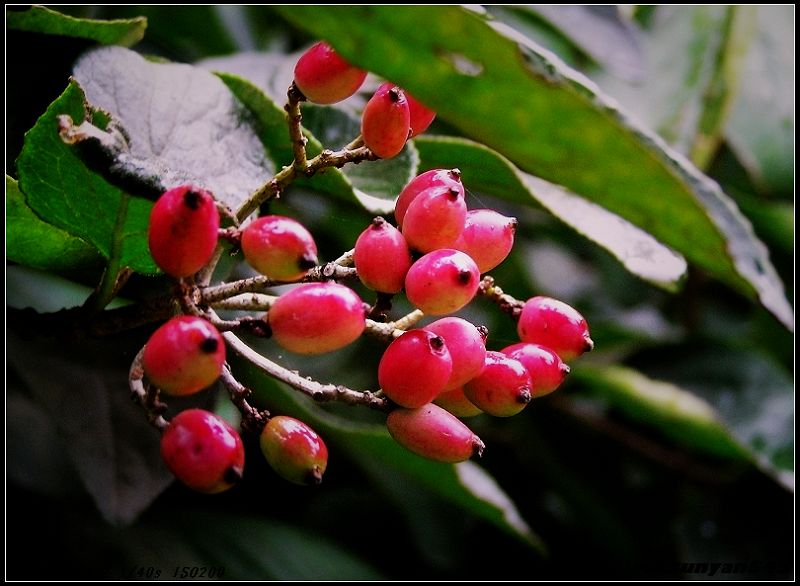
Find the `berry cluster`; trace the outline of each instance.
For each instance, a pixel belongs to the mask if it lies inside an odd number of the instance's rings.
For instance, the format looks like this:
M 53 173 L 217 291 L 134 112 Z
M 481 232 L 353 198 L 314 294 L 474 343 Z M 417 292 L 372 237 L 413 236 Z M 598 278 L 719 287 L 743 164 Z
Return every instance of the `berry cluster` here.
M 522 303 L 503 293 L 485 273 L 499 265 L 513 249 L 516 220 L 489 209 L 468 210 L 459 169 L 431 169 L 414 178 L 397 197 L 393 222 L 377 216 L 356 239 L 353 250 L 333 262 L 318 266 L 318 250 L 313 235 L 295 219 L 269 214 L 220 229 L 221 215 L 212 193 L 188 184 L 166 191 L 153 207 L 149 232 L 150 251 L 161 270 L 179 280 L 177 297 L 184 314 L 172 318 L 153 333 L 132 367 L 131 389 L 163 433 L 161 445 L 165 465 L 189 488 L 212 494 L 232 487 L 244 474 L 244 448 L 239 432 L 215 414 L 201 409 L 185 410 L 166 422 L 160 393 L 175 397 L 197 393 L 221 379 L 242 416 L 242 430 L 259 435 L 265 460 L 281 477 L 298 484 L 319 484 L 327 466 L 328 450 L 322 438 L 302 420 L 257 410 L 247 402 L 250 391 L 237 382 L 226 363 L 226 343 L 241 342 L 230 329 L 271 337 L 283 350 L 312 356 L 346 347 L 367 332 L 388 344 L 377 366 L 378 393 L 352 391 L 340 386 L 312 382 L 261 357 L 253 359 L 270 366 L 265 371 L 318 400 L 343 400 L 388 410 L 386 425 L 394 440 L 417 455 L 443 462 L 459 462 L 481 453 L 485 445 L 461 420 L 483 413 L 504 418 L 521 412 L 532 399 L 555 391 L 570 370 L 566 362 L 593 348 L 586 321 L 575 309 L 553 298 L 534 297 Z M 370 155 L 385 158 L 398 154 L 408 138 L 424 131 L 436 116 L 400 88 L 390 83 L 382 84 L 363 110 L 362 139 Z M 358 91 L 367 73 L 349 65 L 328 45 L 319 42 L 299 59 L 290 93 L 326 105 L 343 99 Z M 494 300 L 517 321 L 520 342 L 498 350 L 487 349 L 488 330 L 451 314 L 464 308 L 479 294 Z M 222 238 L 231 242 L 260 277 L 212 287 L 206 283 Z M 416 310 L 401 319 L 388 321 L 392 297 L 403 293 Z M 220 319 L 214 308 L 266 309 L 265 313 L 229 321 Z M 338 281 L 356 278 L 377 296 L 374 306 L 366 305 L 354 288 Z M 280 296 L 265 295 L 275 284 L 296 283 Z M 437 318 L 423 327 L 411 328 L 427 315 Z M 237 294 L 251 293 L 241 306 Z

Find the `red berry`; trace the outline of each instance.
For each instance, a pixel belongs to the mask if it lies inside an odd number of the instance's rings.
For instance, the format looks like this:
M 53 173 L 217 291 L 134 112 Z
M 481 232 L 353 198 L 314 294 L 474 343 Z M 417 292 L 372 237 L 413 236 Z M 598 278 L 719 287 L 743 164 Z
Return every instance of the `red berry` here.
M 364 143 L 375 155 L 381 158 L 392 158 L 401 152 L 408 138 L 410 125 L 410 117 L 408 103 L 404 93 L 400 88 L 390 83 L 383 83 L 366 105 L 362 113 L 361 132 Z
M 380 361 L 378 371 L 378 381 L 384 393 L 393 401 L 399 405 L 410 408 L 419 407 L 430 402 L 442 391 L 450 376 L 452 369 L 452 361 L 448 350 L 442 338 L 431 332 L 421 329 L 407 331 L 392 342 L 387 348 Z
M 165 272 L 173 277 L 180 278 L 191 276 L 202 268 L 211 260 L 217 243 L 220 222 L 219 213 L 212 195 L 207 191 L 190 185 L 185 185 L 168 190 L 156 202 L 151 212 L 148 233 L 149 247 L 156 264 Z
M 309 101 L 320 104 L 332 104 L 343 100 L 354 94 L 361 86 L 366 76 L 367 72 L 351 65 L 342 58 L 334 49 L 324 42 L 318 42 L 302 55 L 295 66 L 294 75 L 295 84 Z
M 484 367 L 479 375 L 467 383 L 464 387 L 464 393 L 470 401 L 486 413 L 496 416 L 505 417 L 519 413 L 531 401 L 531 376 L 521 363 L 499 352 L 487 351 Z
M 273 336 L 279 345 L 290 351 L 301 354 L 316 354 L 332 351 L 343 347 L 358 339 L 365 327 L 365 310 L 363 302 L 355 292 L 347 287 L 335 282 L 301 284 L 277 299 L 268 312 L 267 319 Z
M 563 361 L 568 361 L 584 353 L 593 349 L 594 345 L 589 335 L 587 322 L 581 314 L 568 304 L 550 297 L 538 296 L 525 301 L 518 323 L 518 333 L 521 341 L 535 343 L 548 347 L 557 353 Z
M 453 389 L 461 386 L 479 374 L 483 367 L 486 351 L 484 333 L 473 324 L 466 320 L 458 317 L 444 317 L 424 327 L 425 329 L 442 337 L 449 351 L 453 365 L 452 372 L 450 378 L 445 386 L 445 390 Z
M 397 293 L 401 291 L 404 285 L 405 277 L 412 263 L 412 257 L 405 239 L 399 230 L 378 216 L 367 229 L 363 231 L 356 241 L 354 251 L 354 263 L 361 281 L 369 288 L 384 293 Z
M 444 391 L 439 394 L 434 401 L 434 403 L 456 416 L 461 418 L 477 416 L 483 412 L 468 399 L 464 393 L 463 387 L 457 387 L 453 389 Z
M 506 355 L 522 363 L 531 376 L 531 391 L 533 398 L 541 397 L 556 390 L 564 380 L 570 369 L 552 349 L 536 344 L 523 342 L 506 347 L 501 351 Z
M 387 419 L 387 428 L 394 439 L 405 448 L 425 458 L 437 461 L 451 463 L 464 461 L 475 455 L 481 455 L 485 446 L 478 436 L 473 433 L 466 425 L 449 412 L 433 404 L 429 404 L 415 409 L 397 409 L 391 412 Z
M 188 395 L 200 391 L 215 382 L 220 375 L 226 355 L 224 342 L 220 334 L 212 324 L 202 318 L 190 316 L 178 316 L 172 318 L 153 333 L 146 345 L 143 356 L 143 365 L 145 374 L 152 384 L 171 395 Z
M 467 207 L 461 191 L 452 187 L 436 186 L 421 192 L 409 205 L 405 215 L 402 230 L 403 235 L 411 248 L 424 253 L 443 248 L 451 248 L 463 230 L 467 214 Z
M 424 132 L 434 120 L 436 113 L 422 104 L 406 92 L 406 97 L 408 102 L 410 115 L 410 138 Z
M 317 264 L 317 248 L 313 237 L 305 227 L 294 219 L 282 216 L 270 215 L 258 218 L 246 226 L 242 232 L 241 241 L 242 250 L 247 261 L 257 271 L 270 278 L 283 281 L 294 281 L 302 278 L 308 270 Z
M 395 205 L 394 215 L 398 226 L 402 226 L 406 212 L 411 202 L 421 193 L 433 187 L 441 186 L 458 190 L 462 197 L 464 196 L 464 189 L 460 179 L 462 173 L 457 169 L 431 169 L 419 175 L 406 185 L 400 194 Z
M 327 467 L 328 451 L 324 441 L 316 432 L 303 422 L 288 416 L 277 416 L 270 419 L 260 435 L 260 447 L 270 466 L 283 478 L 293 483 L 302 485 L 319 484 Z
M 451 247 L 466 253 L 474 259 L 480 272 L 484 273 L 491 270 L 500 264 L 509 254 L 513 246 L 517 220 L 489 209 L 478 209 L 467 212 L 464 228 L 459 237 Z
M 162 459 L 173 474 L 187 486 L 197 491 L 205 493 L 217 493 L 229 489 L 241 479 L 244 467 L 245 454 L 242 441 L 237 431 L 217 415 L 201 409 L 189 409 L 178 414 L 172 420 L 161 438 L 161 451 Z
M 425 313 L 431 315 L 442 315 L 454 312 L 464 307 L 471 301 L 478 289 L 480 275 L 474 262 L 467 254 L 451 249 L 442 249 L 428 253 L 414 263 L 406 276 L 405 284 L 406 294 L 410 302 Z

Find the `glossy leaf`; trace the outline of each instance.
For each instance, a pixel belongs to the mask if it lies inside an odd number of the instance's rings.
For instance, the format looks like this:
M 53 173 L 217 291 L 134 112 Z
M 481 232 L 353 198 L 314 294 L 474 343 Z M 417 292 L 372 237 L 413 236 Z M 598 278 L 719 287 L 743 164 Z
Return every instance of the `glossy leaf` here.
M 758 300 L 790 328 L 793 321 L 792 312 L 765 248 L 753 235 L 752 228 L 717 185 L 624 112 L 589 81 L 548 53 L 503 24 L 489 21 L 473 11 L 453 6 L 418 6 L 401 9 L 380 6 L 312 7 L 277 8 L 286 19 L 332 43 L 349 61 L 384 76 L 403 86 L 461 131 L 497 150 L 525 171 L 572 190 L 643 228 L 664 244 L 677 248 L 690 238 L 694 244 L 686 259 L 743 293 Z
M 185 183 L 195 183 L 211 191 L 219 201 L 234 209 L 270 177 L 274 170 L 235 98 L 217 77 L 201 69 L 182 64 L 149 62 L 134 52 L 115 46 L 88 51 L 76 64 L 73 74 L 84 90 L 89 103 L 110 113 L 127 134 L 127 142 L 111 153 L 116 173 L 133 177 L 162 191 Z
M 489 148 L 465 139 L 422 136 L 415 140 L 421 159 L 421 168 L 460 168 L 463 182 L 469 190 L 475 190 L 525 205 L 539 205 L 572 228 L 609 251 L 632 273 L 648 281 L 668 289 L 676 289 L 686 271 L 686 262 L 683 257 L 664 246 L 647 233 L 607 210 L 556 185 L 522 172 L 501 155 Z M 517 231 L 524 235 L 526 227 L 521 225 Z
M 82 38 L 96 41 L 102 44 L 113 45 L 131 46 L 143 38 L 147 25 L 147 19 L 143 17 L 137 17 L 128 19 L 106 20 L 100 20 L 77 18 L 40 6 L 32 6 L 23 11 L 11 10 L 6 11 L 6 28 L 48 34 Z
M 25 193 L 29 206 L 41 219 L 94 246 L 112 265 L 131 268 L 139 273 L 152 274 L 158 272 L 149 252 L 146 238 L 151 202 L 131 196 L 109 183 L 100 175 L 87 168 L 75 148 L 65 144 L 58 135 L 58 116 L 67 114 L 78 124 L 91 115 L 85 111 L 83 92 L 76 83 L 71 82 L 63 94 L 51 105 L 32 130 L 27 133 L 23 149 L 17 161 L 20 189 Z
M 19 189 L 17 181 L 6 175 L 6 259 L 31 267 L 58 272 L 98 264 L 100 257 L 95 249 L 85 241 L 40 219 L 27 204 L 25 197 Z

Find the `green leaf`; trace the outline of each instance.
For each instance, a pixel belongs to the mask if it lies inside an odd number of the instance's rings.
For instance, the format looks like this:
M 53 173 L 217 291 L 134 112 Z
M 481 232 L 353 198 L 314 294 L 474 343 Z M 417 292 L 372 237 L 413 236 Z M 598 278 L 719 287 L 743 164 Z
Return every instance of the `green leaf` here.
M 142 17 L 114 20 L 98 20 L 77 18 L 60 13 L 41 6 L 32 6 L 25 11 L 6 10 L 6 28 L 48 34 L 82 38 L 92 40 L 105 45 L 114 45 L 131 46 L 143 38 L 147 25 L 147 19 Z
M 385 426 L 353 421 L 315 407 L 296 392 L 257 371 L 251 364 L 237 358 L 234 367 L 238 377 L 271 409 L 300 418 L 332 441 L 347 449 L 348 453 L 371 475 L 377 466 L 414 485 L 424 489 L 476 516 L 493 524 L 542 552 L 544 547 L 539 537 L 533 532 L 519 513 L 514 504 L 492 477 L 474 463 L 466 462 L 456 465 L 444 464 L 423 459 L 405 450 L 390 437 Z
M 574 378 L 633 420 L 656 429 L 676 443 L 697 452 L 738 461 L 756 462 L 766 471 L 784 482 L 786 471 L 793 471 L 793 401 L 792 382 L 772 364 L 753 352 L 727 351 L 727 353 L 706 355 L 696 359 L 678 354 L 672 364 L 679 363 L 681 386 L 648 377 L 630 368 L 616 366 L 602 367 L 576 365 L 573 371 Z
M 40 219 L 27 204 L 24 194 L 20 191 L 16 180 L 6 175 L 6 255 L 7 259 L 27 266 L 55 272 L 63 272 L 90 266 L 97 266 L 100 259 L 96 249 L 81 239 Z
M 457 167 L 461 170 L 463 183 L 467 188 L 526 205 L 540 205 L 563 222 L 610 252 L 632 273 L 659 286 L 674 290 L 686 273 L 686 261 L 679 255 L 661 244 L 648 234 L 618 216 L 560 187 L 520 171 L 509 161 L 488 147 L 463 139 L 422 135 L 415 140 L 421 159 L 421 168 L 450 168 Z M 527 227 L 523 224 L 518 229 L 518 233 L 524 235 Z M 686 242 L 683 248 L 688 248 L 690 243 Z
M 91 244 L 113 265 L 130 268 L 143 274 L 153 274 L 158 271 L 148 250 L 147 231 L 151 202 L 131 196 L 110 184 L 102 177 L 87 168 L 74 147 L 67 146 L 58 135 L 58 115 L 70 115 L 75 122 L 82 122 L 90 115 L 86 112 L 82 90 L 72 81 L 63 94 L 54 102 L 26 135 L 23 149 L 17 161 L 20 189 L 26 195 L 29 207 L 43 220 Z
M 116 47 L 106 47 L 87 52 L 75 65 L 74 74 L 91 105 L 109 112 L 127 135 L 127 143 L 111 153 L 115 161 L 114 170 L 117 174 L 136 178 L 160 191 L 186 183 L 194 183 L 211 190 L 219 201 L 234 209 L 275 172 L 252 128 L 248 115 L 223 83 L 215 76 L 201 69 L 183 64 L 149 62 L 134 52 Z
M 347 60 L 401 84 L 466 135 L 478 139 L 504 155 L 523 170 L 562 186 L 612 211 L 676 249 L 689 238 L 694 244 L 687 259 L 741 292 L 760 301 L 788 327 L 793 323 L 792 311 L 784 295 L 782 284 L 769 260 L 766 249 L 753 235 L 752 228 L 717 185 L 621 110 L 587 80 L 561 63 L 558 59 L 500 23 L 487 22 L 480 14 L 454 6 L 376 6 L 318 7 L 294 6 L 275 8 L 288 20 L 331 42 Z
M 334 195 L 344 200 L 357 202 L 372 214 L 388 214 L 393 210 L 394 202 L 402 189 L 416 174 L 418 159 L 413 143 L 409 143 L 399 155 L 387 160 L 371 161 L 338 169 L 329 169 L 310 178 L 300 178 L 297 183 Z M 285 101 L 286 88 L 282 88 L 284 95 L 268 94 L 265 88 L 277 91 L 273 80 L 285 77 L 277 72 L 290 60 L 285 57 L 278 59 L 272 54 L 250 54 L 243 65 L 241 57 L 210 60 L 203 65 L 218 71 L 231 69 L 252 74 L 255 64 L 261 64 L 261 87 L 256 87 L 255 82 L 230 73 L 217 73 L 222 80 L 259 121 L 261 127 L 259 135 L 277 167 L 289 164 L 293 159 L 284 110 L 276 103 L 279 99 Z M 302 108 L 303 124 L 308 142 L 306 149 L 309 157 L 317 156 L 325 147 L 336 151 L 360 134 L 360 122 L 342 109 L 304 104 Z
M 795 69 L 794 38 L 795 8 L 790 5 L 776 6 L 757 6 L 754 20 L 757 24 L 757 34 L 745 59 L 739 93 L 733 107 L 726 131 L 726 137 L 755 182 L 765 191 L 794 194 L 794 129 L 795 85 L 793 73 Z
M 573 368 L 572 376 L 633 420 L 647 424 L 679 444 L 705 454 L 734 459 L 749 459 L 747 452 L 732 436 L 710 404 L 692 393 L 667 382 L 653 380 L 632 369 L 618 366 L 598 367 L 581 365 Z
M 623 18 L 617 6 L 588 5 L 580 6 L 558 5 L 529 5 L 515 8 L 518 11 L 535 13 L 561 32 L 597 63 L 614 75 L 622 79 L 635 82 L 640 81 L 644 74 L 644 65 L 641 45 L 637 32 L 630 22 Z

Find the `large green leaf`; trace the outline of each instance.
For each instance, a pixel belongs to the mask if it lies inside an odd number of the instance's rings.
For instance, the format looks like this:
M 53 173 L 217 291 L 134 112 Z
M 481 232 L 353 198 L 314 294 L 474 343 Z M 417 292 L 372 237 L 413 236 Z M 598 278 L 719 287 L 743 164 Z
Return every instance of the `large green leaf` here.
M 86 53 L 75 65 L 74 75 L 84 90 L 89 103 L 110 113 L 126 132 L 126 142 L 110 153 L 114 161 L 113 169 L 117 174 L 136 178 L 161 190 L 187 183 L 199 184 L 212 191 L 217 199 L 234 209 L 269 178 L 274 170 L 240 104 L 218 78 L 204 70 L 183 64 L 149 62 L 136 53 L 119 47 L 104 47 Z
M 680 360 L 681 368 L 677 375 L 681 385 L 650 378 L 633 369 L 617 366 L 606 367 L 578 365 L 573 369 L 574 378 L 603 398 L 612 406 L 636 421 L 654 428 L 676 443 L 696 452 L 736 460 L 756 462 L 783 482 L 785 473 L 793 471 L 793 427 L 792 406 L 793 398 L 791 381 L 773 365 L 755 353 L 733 352 L 729 354 L 705 356 L 696 360 Z M 685 358 L 680 353 L 675 358 Z
M 344 447 L 369 474 L 375 474 L 375 465 L 384 471 L 391 470 L 393 475 L 416 487 L 420 487 L 478 517 L 482 518 L 517 537 L 535 549 L 543 551 L 543 544 L 520 515 L 514 504 L 492 477 L 474 463 L 466 462 L 455 465 L 444 464 L 427 460 L 408 452 L 392 439 L 384 426 L 345 419 L 314 406 L 296 392 L 270 378 L 265 377 L 253 365 L 237 358 L 234 364 L 237 377 L 256 392 L 256 396 L 272 410 L 297 417 L 307 422 L 328 439 Z M 380 474 L 378 481 L 385 480 Z
M 414 140 L 421 157 L 421 168 L 447 168 L 458 167 L 462 173 L 462 180 L 467 189 L 479 191 L 525 205 L 539 204 L 566 224 L 612 253 L 631 273 L 665 288 L 674 289 L 686 273 L 686 262 L 682 257 L 661 244 L 648 234 L 613 213 L 560 187 L 521 171 L 501 155 L 486 146 L 464 139 L 446 137 L 422 136 Z M 518 227 L 518 233 L 524 234 L 525 225 Z
M 277 167 L 290 163 L 293 158 L 284 109 L 278 104 L 285 102 L 286 87 L 279 86 L 272 81 L 285 78 L 280 72 L 291 58 L 277 58 L 272 54 L 264 53 L 205 61 L 202 65 L 217 71 L 233 70 L 249 76 L 249 80 L 232 73 L 218 73 L 221 79 L 254 115 L 260 124 L 260 137 Z M 399 155 L 390 159 L 366 162 L 337 169 L 329 169 L 310 178 L 299 178 L 298 183 L 326 192 L 346 200 L 358 202 L 372 214 L 389 214 L 392 210 L 396 199 L 402 189 L 416 174 L 418 159 L 413 143 L 409 143 Z M 360 134 L 360 124 L 355 117 L 341 109 L 304 104 L 302 108 L 303 123 L 308 141 L 306 148 L 309 158 L 319 154 L 323 148 L 337 150 Z M 260 74 L 256 77 L 254 69 Z
M 26 11 L 6 10 L 6 28 L 41 33 L 89 39 L 104 44 L 112 44 L 126 46 L 131 46 L 143 38 L 147 25 L 147 19 L 143 17 L 113 20 L 98 20 L 77 18 L 51 10 L 42 6 L 31 6 Z
M 795 68 L 794 40 L 795 36 L 795 8 L 790 5 L 756 7 L 757 34 L 745 59 L 740 90 L 733 107 L 726 135 L 733 148 L 756 182 L 765 190 L 793 194 L 794 174 L 794 132 L 795 82 L 793 73 Z
M 455 6 L 371 6 L 317 7 L 296 6 L 276 8 L 286 19 L 332 43 L 348 60 L 402 85 L 466 135 L 482 141 L 510 159 L 523 170 L 563 186 L 625 218 L 675 249 L 684 248 L 687 241 L 693 242 L 686 258 L 722 281 L 759 300 L 790 328 L 793 314 L 764 246 L 754 236 L 750 225 L 718 186 L 652 133 L 636 123 L 586 79 L 561 63 L 558 59 L 503 24 L 487 21 L 481 14 Z
M 98 263 L 99 257 L 97 251 L 83 240 L 74 236 L 63 230 L 41 220 L 28 206 L 24 195 L 19 189 L 17 181 L 6 175 L 6 259 L 31 267 L 59 272 Z
M 141 273 L 154 274 L 157 270 L 148 249 L 146 233 L 152 205 L 149 201 L 131 196 L 106 181 L 103 177 L 87 168 L 74 148 L 66 145 L 59 136 L 58 115 L 69 115 L 78 124 L 91 116 L 86 110 L 83 93 L 75 82 L 71 82 L 63 94 L 54 102 L 26 135 L 23 149 L 17 161 L 20 189 L 26 195 L 29 207 L 43 220 L 93 245 L 109 261 L 109 265 L 119 268 L 128 267 Z

